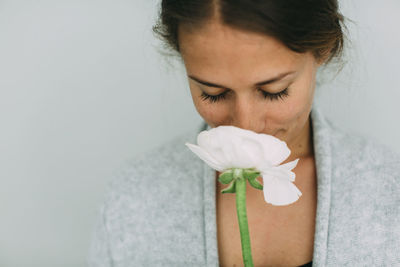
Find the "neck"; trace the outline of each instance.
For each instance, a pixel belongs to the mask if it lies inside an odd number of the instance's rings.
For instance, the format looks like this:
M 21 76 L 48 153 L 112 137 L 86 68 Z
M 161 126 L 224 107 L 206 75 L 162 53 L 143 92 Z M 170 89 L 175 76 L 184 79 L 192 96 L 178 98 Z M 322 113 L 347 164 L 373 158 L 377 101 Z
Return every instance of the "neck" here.
M 291 150 L 291 154 L 290 155 L 282 164 L 292 161 L 298 158 L 307 158 L 312 157 L 314 156 L 313 137 L 312 122 L 309 116 L 307 121 L 301 133 L 296 140 L 290 144 L 288 144 L 289 149 Z

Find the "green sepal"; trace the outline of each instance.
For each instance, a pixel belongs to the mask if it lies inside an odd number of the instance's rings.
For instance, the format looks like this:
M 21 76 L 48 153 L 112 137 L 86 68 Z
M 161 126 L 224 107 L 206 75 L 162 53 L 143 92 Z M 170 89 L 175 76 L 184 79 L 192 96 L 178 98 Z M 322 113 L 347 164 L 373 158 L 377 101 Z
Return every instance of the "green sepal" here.
M 263 190 L 263 185 L 259 183 L 259 181 L 255 179 L 260 176 L 260 172 L 256 171 L 247 171 L 244 173 L 244 177 L 247 179 L 248 179 L 250 185 L 255 188 L 261 190 Z
M 219 175 L 219 176 L 218 180 L 223 184 L 228 184 L 232 181 L 234 177 L 233 176 L 233 171 L 234 170 L 230 169 L 226 171 Z
M 233 180 L 229 186 L 222 190 L 221 189 L 221 193 L 236 193 L 235 184 L 236 184 L 236 180 Z
M 245 179 L 250 179 L 248 180 L 256 178 L 260 176 L 260 172 L 256 170 L 248 169 L 244 171 L 243 175 Z
M 255 177 L 251 179 L 248 179 L 250 185 L 255 188 L 261 190 L 263 190 L 263 185 L 258 182 L 260 181 L 256 180 L 256 177 Z

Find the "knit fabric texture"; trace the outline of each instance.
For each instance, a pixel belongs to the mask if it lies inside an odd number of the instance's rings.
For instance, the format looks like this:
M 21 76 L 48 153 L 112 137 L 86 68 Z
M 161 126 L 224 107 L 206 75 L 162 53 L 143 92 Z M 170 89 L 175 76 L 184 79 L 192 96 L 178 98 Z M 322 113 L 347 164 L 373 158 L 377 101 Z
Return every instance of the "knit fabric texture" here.
M 201 266 L 219 266 L 217 237 L 215 171 L 202 161 L 185 146 L 185 142 L 196 144 L 198 132 L 211 128 L 204 122 L 198 129 L 182 134 L 161 146 L 128 160 L 121 169 L 117 171 L 108 186 L 104 201 L 99 207 L 96 225 L 93 231 L 87 262 L 90 267 L 170 266 L 176 267 Z M 310 114 L 311 118 L 317 179 L 317 204 L 314 241 L 313 266 L 321 267 L 352 266 L 400 266 L 400 154 L 375 140 L 358 135 L 346 133 L 325 117 L 318 106 L 314 103 Z

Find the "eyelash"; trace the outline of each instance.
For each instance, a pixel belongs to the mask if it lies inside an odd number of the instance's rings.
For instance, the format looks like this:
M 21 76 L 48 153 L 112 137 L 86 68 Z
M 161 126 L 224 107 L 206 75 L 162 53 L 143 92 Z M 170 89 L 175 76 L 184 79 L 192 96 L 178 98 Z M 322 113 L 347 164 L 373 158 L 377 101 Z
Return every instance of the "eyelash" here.
M 284 99 L 282 98 L 289 96 L 288 91 L 289 88 L 286 88 L 282 91 L 278 93 L 274 94 L 269 93 L 259 88 L 257 89 L 262 92 L 264 98 L 266 99 L 268 98 L 273 101 L 275 100 L 279 100 L 279 97 L 282 101 Z M 208 93 L 202 92 L 201 96 L 205 102 L 207 99 L 209 102 L 214 103 L 221 100 L 226 98 L 227 91 L 215 96 L 207 94 Z

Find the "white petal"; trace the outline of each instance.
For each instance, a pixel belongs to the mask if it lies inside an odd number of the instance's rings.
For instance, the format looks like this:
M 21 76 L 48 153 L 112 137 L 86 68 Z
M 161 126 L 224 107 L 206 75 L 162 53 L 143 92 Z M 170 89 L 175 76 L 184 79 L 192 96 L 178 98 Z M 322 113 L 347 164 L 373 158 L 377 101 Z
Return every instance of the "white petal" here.
M 223 165 L 212 157 L 208 152 L 204 150 L 200 147 L 199 146 L 188 143 L 185 143 L 186 146 L 201 159 L 208 165 L 212 168 L 221 172 L 226 169 Z
M 236 144 L 240 140 L 237 140 L 236 136 L 232 135 L 230 135 L 226 132 L 222 131 L 218 126 L 214 132 L 213 138 L 216 140 L 217 144 L 216 144 L 222 153 L 220 162 L 223 162 L 231 167 L 238 167 L 240 166 L 236 166 L 237 157 Z
M 233 167 L 244 168 L 255 168 L 260 170 L 266 167 L 278 166 L 282 162 L 291 154 L 285 142 L 271 135 L 263 134 L 259 134 L 252 131 L 232 126 L 224 125 L 200 132 L 197 138 L 198 146 L 204 151 L 195 154 L 201 155 L 204 161 L 208 160 L 208 164 L 215 167 L 216 163 L 222 168 L 229 168 Z M 283 171 L 275 175 L 280 176 L 286 175 L 290 180 L 294 178 L 294 174 L 290 172 L 290 168 L 294 167 L 294 162 L 283 165 L 281 169 L 286 169 L 286 172 Z M 210 160 L 211 156 L 213 160 Z
M 227 166 L 232 167 L 237 167 L 235 163 L 236 154 L 235 147 L 236 146 L 230 145 L 222 145 L 221 148 L 221 150 L 224 155 L 224 161 L 223 161 Z
M 232 157 L 232 153 L 228 153 L 224 150 L 229 149 L 230 145 L 225 143 L 220 139 L 224 139 L 218 136 L 219 132 L 214 127 L 212 130 L 200 132 L 197 138 L 197 142 L 199 147 L 200 147 L 209 154 L 213 156 L 213 158 L 225 166 L 231 165 L 232 161 L 230 157 Z
M 252 141 L 260 149 L 256 149 L 260 157 L 262 155 L 263 151 L 267 151 L 269 156 L 266 159 L 268 160 L 270 156 L 276 154 L 276 151 L 282 150 L 286 150 L 284 154 L 287 154 L 288 151 L 286 143 L 275 137 L 271 135 L 260 133 L 260 134 L 249 130 L 236 127 L 232 126 L 220 126 L 220 131 L 224 131 L 230 135 L 228 136 L 233 136 L 237 137 L 241 140 L 248 141 Z M 252 145 L 250 149 L 254 149 Z M 279 162 L 280 164 L 284 159 Z M 243 147 L 247 149 L 247 146 Z
M 294 182 L 295 180 L 295 173 L 289 170 L 284 169 L 279 166 L 275 166 L 273 167 L 272 167 L 264 169 L 260 169 L 260 171 L 264 174 L 269 177 L 273 177 L 277 178 Z
M 268 176 L 263 174 L 263 188 L 264 198 L 266 202 L 276 206 L 280 206 L 287 205 L 291 204 L 298 200 L 302 194 L 298 188 L 291 182 L 287 180 L 277 178 Z
M 271 135 L 261 133 L 261 134 L 248 130 L 232 126 L 225 126 L 214 127 L 211 135 L 219 140 L 220 145 L 230 145 L 234 147 L 235 155 L 234 153 L 235 164 L 239 164 L 242 167 L 256 167 L 262 164 L 270 166 L 274 166 L 278 165 L 286 159 L 291 154 L 285 142 Z
M 286 143 L 275 137 L 271 135 L 261 134 L 264 154 L 264 159 L 274 166 L 278 165 L 284 161 L 288 158 L 291 152 Z
M 200 146 L 204 148 L 210 154 L 221 163 L 230 167 L 246 168 L 255 167 L 255 159 L 259 160 L 262 159 L 262 153 L 259 153 L 259 155 L 249 156 L 249 153 L 245 152 L 249 149 L 243 144 L 243 139 L 239 134 L 243 129 L 232 126 L 220 126 L 209 130 L 209 138 L 213 140 L 213 142 L 206 140 L 205 136 L 198 138 L 198 142 Z
M 247 152 L 248 148 L 244 143 L 242 138 L 233 138 L 237 140 L 235 140 L 235 144 L 233 145 L 234 155 L 233 164 L 238 167 L 241 168 L 248 168 L 255 167 L 256 163 L 253 159 L 254 158 L 249 155 L 251 153 Z
M 264 163 L 264 157 L 263 148 L 259 141 L 252 139 L 247 138 L 243 138 L 242 145 L 243 148 L 242 151 L 243 156 L 247 158 L 249 162 L 248 164 L 254 166 L 248 166 L 250 167 L 254 167 L 259 166 L 263 161 Z
M 257 139 L 257 134 L 251 131 L 235 127 L 229 127 L 231 135 L 230 138 L 232 141 L 233 150 L 235 151 L 234 164 L 239 167 L 244 168 L 249 168 L 256 167 L 259 163 L 263 161 L 263 155 L 262 146 Z
M 288 170 L 291 170 L 295 168 L 296 167 L 299 160 L 300 159 L 295 159 L 297 160 L 294 160 L 290 162 L 283 164 L 279 165 L 278 167 Z

